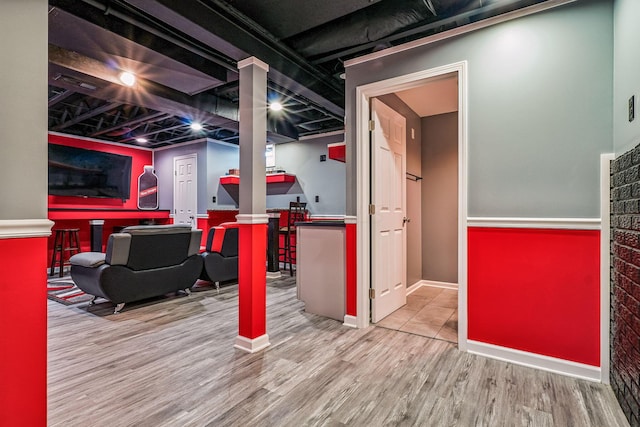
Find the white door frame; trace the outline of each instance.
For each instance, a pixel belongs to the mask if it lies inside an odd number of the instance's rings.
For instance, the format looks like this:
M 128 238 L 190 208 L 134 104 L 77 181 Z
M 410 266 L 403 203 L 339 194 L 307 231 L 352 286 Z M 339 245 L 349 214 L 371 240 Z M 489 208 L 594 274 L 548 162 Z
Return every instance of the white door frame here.
M 193 229 L 197 228 L 198 197 L 197 160 L 198 160 L 197 153 L 192 153 L 185 155 L 177 156 L 173 157 L 173 209 L 174 211 L 173 216 L 175 220 L 176 212 L 176 179 L 177 177 L 176 162 L 180 160 L 190 159 L 194 159 L 195 173 L 195 183 L 194 190 L 196 194 L 194 198 L 195 203 L 194 210 L 194 219 L 192 227 Z
M 467 137 L 468 109 L 467 94 L 467 60 L 451 64 L 356 87 L 356 112 L 355 121 L 356 133 L 355 138 L 357 165 L 357 181 L 356 185 L 357 197 L 357 295 L 357 326 L 363 328 L 369 326 L 370 312 L 369 290 L 371 281 L 370 267 L 370 258 L 371 250 L 369 205 L 370 201 L 370 158 L 369 125 L 370 98 L 420 86 L 439 76 L 455 72 L 458 76 L 458 319 L 458 348 L 463 351 L 467 351 Z
M 610 267 L 610 254 L 611 250 L 610 243 L 611 234 L 610 215 L 610 182 L 611 178 L 610 173 L 610 162 L 615 159 L 614 153 L 602 153 L 600 161 L 601 209 L 600 238 L 600 317 L 601 322 L 600 327 L 600 381 L 605 384 L 610 384 L 610 306 L 611 302 L 610 297 L 611 284 Z

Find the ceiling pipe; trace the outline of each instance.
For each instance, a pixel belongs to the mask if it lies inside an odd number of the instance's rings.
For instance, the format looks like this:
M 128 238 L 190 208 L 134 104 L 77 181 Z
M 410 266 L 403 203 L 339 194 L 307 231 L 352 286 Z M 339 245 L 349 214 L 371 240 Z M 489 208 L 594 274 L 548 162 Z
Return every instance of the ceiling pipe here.
M 419 25 L 410 27 L 377 40 L 350 47 L 346 47 L 316 57 L 311 61 L 315 64 L 321 64 L 338 59 L 351 57 L 362 52 L 370 52 L 380 46 L 389 46 L 420 37 L 424 37 L 440 31 L 443 28 L 447 29 L 464 25 L 477 21 L 482 16 L 492 16 L 546 1 L 547 0 L 475 0 L 466 4 L 462 7 L 457 3 L 444 0 L 430 0 L 437 13 L 434 19 L 426 20 Z

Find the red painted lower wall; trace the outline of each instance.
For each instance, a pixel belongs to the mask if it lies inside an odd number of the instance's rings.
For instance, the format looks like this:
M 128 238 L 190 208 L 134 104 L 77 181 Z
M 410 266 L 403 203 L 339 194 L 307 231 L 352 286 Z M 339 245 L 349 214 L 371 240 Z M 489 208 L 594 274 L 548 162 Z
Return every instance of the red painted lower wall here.
M 468 228 L 468 339 L 600 367 L 600 232 L 595 230 L 567 230 L 488 228 Z
M 357 316 L 357 274 L 356 270 L 357 264 L 357 258 L 356 223 L 346 223 L 345 252 L 346 256 L 345 265 L 346 274 L 345 287 L 345 315 Z
M 47 237 L 15 239 L 0 239 L 0 301 L 4 302 L 0 314 L 0 426 L 45 426 L 47 405 L 46 386 L 47 326 L 46 263 Z

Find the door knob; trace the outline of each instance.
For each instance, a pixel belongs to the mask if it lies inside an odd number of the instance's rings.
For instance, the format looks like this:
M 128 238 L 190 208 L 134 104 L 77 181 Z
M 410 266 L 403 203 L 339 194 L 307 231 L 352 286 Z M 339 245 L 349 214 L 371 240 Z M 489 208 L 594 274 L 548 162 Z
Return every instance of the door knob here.
M 405 224 L 409 222 L 410 222 L 410 218 L 404 217 L 403 218 L 403 228 Z

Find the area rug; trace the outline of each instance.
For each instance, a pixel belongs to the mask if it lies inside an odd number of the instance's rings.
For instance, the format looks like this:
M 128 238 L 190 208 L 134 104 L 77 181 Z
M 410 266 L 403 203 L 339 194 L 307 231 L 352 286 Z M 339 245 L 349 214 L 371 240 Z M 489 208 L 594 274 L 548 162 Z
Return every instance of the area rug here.
M 93 297 L 85 293 L 76 286 L 70 277 L 63 277 L 61 278 L 49 279 L 47 285 L 47 294 L 49 299 L 67 305 L 71 305 L 89 301 Z

